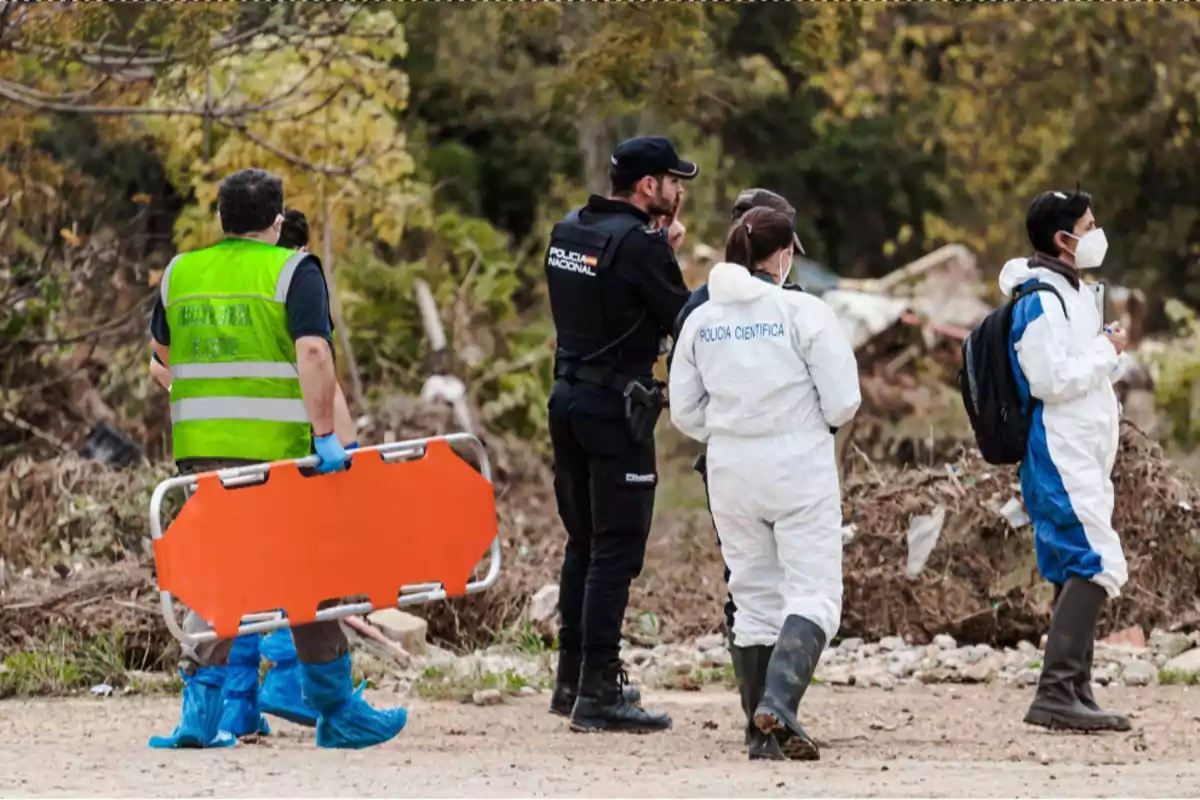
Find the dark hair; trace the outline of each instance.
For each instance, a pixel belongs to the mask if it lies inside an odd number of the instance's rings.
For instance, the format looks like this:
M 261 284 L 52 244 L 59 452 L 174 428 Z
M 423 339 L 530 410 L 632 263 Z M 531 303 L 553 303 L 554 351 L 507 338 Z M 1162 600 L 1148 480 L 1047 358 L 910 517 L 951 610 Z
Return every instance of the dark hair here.
M 610 195 L 613 197 L 629 197 L 634 193 L 636 185 L 645 175 L 634 177 L 626 173 L 618 173 L 615 171 L 610 171 Z M 661 184 L 666 177 L 665 173 L 649 175 L 654 178 Z
M 725 261 L 743 266 L 754 272 L 758 263 L 773 253 L 793 243 L 793 225 L 787 215 L 768 207 L 753 207 L 735 222 L 728 233 L 725 250 Z
M 1055 235 L 1061 230 L 1074 235 L 1074 227 L 1092 206 L 1092 198 L 1090 194 L 1080 191 L 1069 194 L 1056 191 L 1050 191 L 1040 194 L 1031 204 L 1026 215 L 1026 228 L 1029 241 L 1034 250 L 1055 257 L 1060 254 L 1059 247 L 1055 240 Z
M 293 249 L 298 249 L 308 246 L 310 235 L 309 225 L 303 212 L 295 209 L 289 209 L 284 212 L 284 217 L 278 242 L 278 246 Z
M 264 231 L 272 226 L 277 216 L 283 213 L 284 205 L 282 180 L 271 173 L 258 169 L 244 169 L 227 176 L 220 185 L 218 197 L 219 214 L 223 230 L 226 234 L 235 235 Z

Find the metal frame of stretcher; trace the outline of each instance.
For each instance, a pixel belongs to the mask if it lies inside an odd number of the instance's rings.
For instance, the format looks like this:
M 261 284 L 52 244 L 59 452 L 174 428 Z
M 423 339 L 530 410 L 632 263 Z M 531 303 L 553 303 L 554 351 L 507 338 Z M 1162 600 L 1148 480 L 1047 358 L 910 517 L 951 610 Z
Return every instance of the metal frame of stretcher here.
M 265 485 L 270 470 L 293 465 L 297 468 L 314 467 L 320 462 L 315 455 L 301 459 L 249 465 L 165 479 L 155 488 L 150 503 L 150 530 L 155 549 L 156 566 L 159 566 L 159 545 L 170 532 L 162 527 L 162 507 L 164 499 L 171 490 L 184 489 L 190 497 L 203 480 L 217 478 L 224 489 Z M 303 625 L 314 621 L 330 621 L 363 614 L 386 607 L 400 607 L 443 600 L 449 597 L 474 594 L 490 588 L 498 579 L 501 567 L 501 550 L 498 526 L 488 548 L 488 570 L 482 580 L 466 582 L 464 593 L 450 593 L 441 581 L 401 585 L 396 603 L 385 605 L 371 602 L 343 603 L 316 611 L 315 618 L 296 622 Z M 478 457 L 479 473 L 491 488 L 492 481 L 491 462 L 480 440 L 468 432 L 360 448 L 348 452 L 351 461 L 376 453 L 386 465 L 411 462 L 425 458 L 431 445 L 466 445 Z M 165 623 L 173 636 L 183 644 L 194 644 L 226 638 L 213 629 L 194 634 L 186 634 L 176 619 L 173 593 L 162 588 L 161 574 L 156 579 Z M 279 611 L 243 613 L 235 636 L 265 632 L 292 625 L 293 620 Z M 330 476 L 315 476 L 304 480 L 323 480 Z M 395 525 L 403 525 L 403 520 L 396 520 Z M 494 494 L 492 504 L 494 517 Z

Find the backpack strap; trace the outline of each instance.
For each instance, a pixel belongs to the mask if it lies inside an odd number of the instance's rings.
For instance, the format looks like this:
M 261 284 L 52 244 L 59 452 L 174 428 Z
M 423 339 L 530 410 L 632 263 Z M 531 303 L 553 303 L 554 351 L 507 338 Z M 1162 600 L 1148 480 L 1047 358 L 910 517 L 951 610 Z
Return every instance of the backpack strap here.
M 1031 280 L 1020 285 L 1014 290 L 1011 301 L 1013 306 L 1020 300 L 1029 295 L 1039 291 L 1048 291 L 1054 294 L 1058 299 L 1062 308 L 1065 317 L 1069 319 L 1069 315 L 1066 308 L 1064 299 L 1056 287 L 1046 282 L 1037 280 Z

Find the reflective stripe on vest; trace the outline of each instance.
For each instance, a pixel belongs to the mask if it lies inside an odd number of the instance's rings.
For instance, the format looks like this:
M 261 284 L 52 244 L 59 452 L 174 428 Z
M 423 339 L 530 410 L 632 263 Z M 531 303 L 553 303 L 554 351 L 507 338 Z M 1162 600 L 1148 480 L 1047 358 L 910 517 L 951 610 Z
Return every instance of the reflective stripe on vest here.
M 164 272 L 162 291 L 171 338 L 170 348 L 172 440 L 175 458 L 241 458 L 270 461 L 304 457 L 311 451 L 311 429 L 299 379 L 294 342 L 289 332 L 286 300 L 298 266 L 310 256 L 256 241 L 236 238 L 175 258 Z
M 215 379 L 256 378 L 299 379 L 298 369 L 296 365 L 282 362 L 231 362 L 227 363 L 192 363 L 172 366 L 170 371 L 173 380 L 184 379 Z
M 180 400 L 171 404 L 172 424 L 196 421 L 221 420 L 253 420 L 267 422 L 307 423 L 309 419 L 303 400 L 267 398 L 223 397 L 207 397 Z

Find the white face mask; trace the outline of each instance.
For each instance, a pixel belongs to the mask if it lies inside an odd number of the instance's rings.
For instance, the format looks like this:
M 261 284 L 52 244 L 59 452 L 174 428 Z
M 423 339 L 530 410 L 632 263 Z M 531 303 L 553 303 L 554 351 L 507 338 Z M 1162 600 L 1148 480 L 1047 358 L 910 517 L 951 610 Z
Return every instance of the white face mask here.
M 1088 232 L 1080 238 L 1069 234 L 1065 234 L 1078 241 L 1074 255 L 1075 265 L 1078 269 L 1093 269 L 1101 266 L 1105 257 L 1108 245 L 1105 233 L 1100 227 Z

